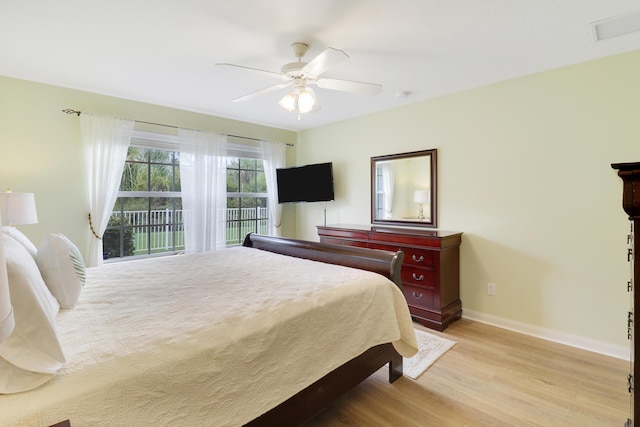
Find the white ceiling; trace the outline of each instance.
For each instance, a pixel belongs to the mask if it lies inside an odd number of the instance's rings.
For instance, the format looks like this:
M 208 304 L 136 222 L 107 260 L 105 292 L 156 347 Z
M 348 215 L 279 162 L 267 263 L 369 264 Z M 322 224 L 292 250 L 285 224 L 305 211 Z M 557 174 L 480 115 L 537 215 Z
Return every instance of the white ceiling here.
M 306 129 L 511 78 L 633 50 L 640 49 L 640 31 L 595 43 L 589 23 L 640 10 L 639 0 L 234 0 L 55 0 L 0 0 L 0 75 L 30 80 L 292 130 Z M 343 50 L 351 57 L 322 75 L 327 77 L 383 84 L 383 92 L 375 97 L 315 89 L 322 109 L 297 120 L 296 114 L 284 111 L 276 104 L 286 89 L 238 104 L 230 100 L 279 82 L 274 79 L 240 69 L 217 67 L 215 63 L 230 63 L 278 72 L 283 64 L 296 60 L 290 44 L 299 40 L 311 44 L 305 60 L 309 60 L 329 46 Z M 61 102 L 60 108 L 81 108 Z M 404 91 L 409 96 L 397 98 Z

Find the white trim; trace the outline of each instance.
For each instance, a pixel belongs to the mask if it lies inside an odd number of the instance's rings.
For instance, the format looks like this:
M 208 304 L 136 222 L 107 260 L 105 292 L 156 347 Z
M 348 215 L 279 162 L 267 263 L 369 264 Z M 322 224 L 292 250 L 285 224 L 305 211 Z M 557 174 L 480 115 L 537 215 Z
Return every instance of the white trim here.
M 557 331 L 536 326 L 466 309 L 463 309 L 463 317 L 467 319 L 494 326 L 531 336 L 585 350 L 628 361 L 630 360 L 630 347 L 616 345 L 571 334 Z
M 118 197 L 148 198 L 181 198 L 181 192 L 177 191 L 118 191 Z
M 227 197 L 249 198 L 266 198 L 268 197 L 268 193 L 256 192 L 258 193 L 237 192 L 227 192 Z

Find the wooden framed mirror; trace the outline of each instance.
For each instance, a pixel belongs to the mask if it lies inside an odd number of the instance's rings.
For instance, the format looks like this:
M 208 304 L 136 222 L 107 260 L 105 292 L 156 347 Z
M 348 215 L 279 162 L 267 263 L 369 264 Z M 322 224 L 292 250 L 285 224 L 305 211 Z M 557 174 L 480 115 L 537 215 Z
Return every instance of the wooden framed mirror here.
M 404 225 L 410 226 L 437 227 L 437 149 L 419 151 L 397 154 L 379 156 L 371 158 L 371 219 L 373 224 Z

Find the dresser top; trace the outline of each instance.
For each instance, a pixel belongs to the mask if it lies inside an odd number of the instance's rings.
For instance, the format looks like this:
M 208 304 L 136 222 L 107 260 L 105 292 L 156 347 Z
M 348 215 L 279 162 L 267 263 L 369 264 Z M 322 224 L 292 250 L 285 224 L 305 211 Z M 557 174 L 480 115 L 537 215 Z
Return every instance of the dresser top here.
M 443 231 L 443 230 L 419 228 L 415 227 L 403 227 L 375 226 L 359 224 L 333 224 L 335 225 L 317 226 L 318 229 L 334 229 L 353 230 L 382 233 L 404 234 L 416 236 L 416 235 L 420 236 L 442 238 L 464 234 L 461 232 Z

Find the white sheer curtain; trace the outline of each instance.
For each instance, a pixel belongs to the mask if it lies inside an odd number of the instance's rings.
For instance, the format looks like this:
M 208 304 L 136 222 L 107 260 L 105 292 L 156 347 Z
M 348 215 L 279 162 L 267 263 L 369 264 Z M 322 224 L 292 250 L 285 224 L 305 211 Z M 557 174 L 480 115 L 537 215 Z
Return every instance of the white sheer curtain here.
M 265 176 L 267 186 L 270 230 L 272 235 L 277 236 L 281 236 L 281 223 L 282 205 L 278 204 L 276 169 L 285 167 L 286 157 L 286 144 L 278 142 L 261 141 L 263 156 Z
M 393 168 L 391 163 L 383 163 L 378 166 L 381 168 L 382 178 L 383 193 L 384 203 L 384 219 L 391 219 L 393 215 L 392 208 L 394 192 L 394 188 L 395 176 Z
M 185 253 L 204 252 L 226 247 L 226 163 L 227 145 L 226 136 L 194 130 L 180 128 L 179 133 L 181 190 L 184 219 Z
M 103 244 L 101 238 L 105 231 L 115 203 L 129 146 L 134 125 L 134 121 L 83 113 L 80 118 L 81 128 L 81 133 L 85 156 L 86 178 L 88 191 L 89 211 L 91 218 L 87 233 L 88 239 L 86 264 L 91 267 L 103 264 Z

